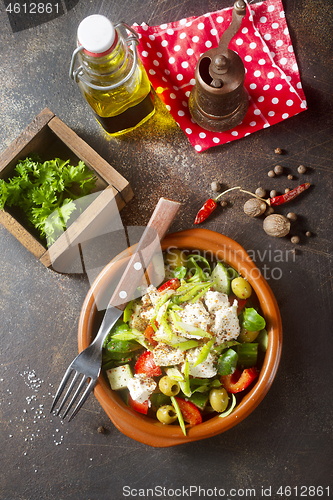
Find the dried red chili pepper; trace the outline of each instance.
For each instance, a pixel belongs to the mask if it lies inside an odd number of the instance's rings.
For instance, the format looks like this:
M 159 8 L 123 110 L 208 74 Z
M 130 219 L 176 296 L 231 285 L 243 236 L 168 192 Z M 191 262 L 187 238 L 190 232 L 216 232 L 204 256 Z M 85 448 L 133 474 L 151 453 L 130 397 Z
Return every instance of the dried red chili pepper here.
M 292 190 L 287 193 L 271 198 L 268 201 L 271 206 L 277 206 L 290 201 L 297 197 L 299 194 L 306 190 L 310 187 L 310 183 L 304 183 Z
M 283 204 L 292 200 L 304 191 L 310 187 L 310 183 L 304 183 L 292 190 L 287 193 L 268 199 L 264 199 L 248 191 L 241 189 L 241 187 L 234 187 L 227 190 L 220 194 L 214 199 L 208 199 L 198 212 L 195 219 L 194 223 L 198 224 L 202 222 L 207 219 L 210 214 L 216 209 L 217 205 L 217 201 L 221 196 L 230 191 L 237 189 L 244 193 L 246 193 L 259 199 L 271 206 L 277 206 Z
M 213 199 L 208 199 L 198 212 L 195 219 L 194 224 L 199 224 L 208 218 L 209 215 L 215 210 L 217 206 L 217 202 Z
M 248 191 L 241 189 L 240 190 L 241 192 L 249 194 L 252 196 L 261 200 L 268 204 L 270 206 L 277 206 L 283 204 L 292 200 L 295 198 L 304 191 L 308 189 L 310 187 L 310 183 L 305 183 L 288 192 L 284 194 L 267 199 L 262 198 Z
M 207 200 L 197 213 L 194 223 L 199 224 L 208 218 L 209 215 L 216 209 L 217 205 L 217 201 L 220 197 L 228 192 L 236 189 L 240 189 L 239 185 L 238 187 L 234 187 L 227 190 L 222 193 L 221 193 L 214 199 L 211 198 Z

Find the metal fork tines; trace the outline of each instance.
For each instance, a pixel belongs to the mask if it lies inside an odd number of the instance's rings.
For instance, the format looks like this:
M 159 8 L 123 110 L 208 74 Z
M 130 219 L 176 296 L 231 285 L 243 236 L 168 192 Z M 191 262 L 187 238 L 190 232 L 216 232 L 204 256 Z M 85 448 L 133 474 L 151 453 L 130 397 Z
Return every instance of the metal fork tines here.
M 75 359 L 74 361 L 67 370 L 60 384 L 56 394 L 51 408 L 51 412 L 53 411 L 63 392 L 69 381 L 71 381 L 64 396 L 59 406 L 56 411 L 56 415 L 59 415 L 65 404 L 76 387 L 75 391 L 67 407 L 61 416 L 63 419 L 67 416 L 88 380 L 90 380 L 84 391 L 76 407 L 69 418 L 69 422 L 76 415 L 92 391 L 98 378 L 89 378 L 84 374 L 74 369 Z M 73 379 L 71 378 L 74 373 Z M 81 375 L 81 380 L 79 380 Z
M 71 394 L 73 394 L 63 414 L 61 415 L 63 419 L 67 416 L 80 394 L 82 394 L 76 406 L 70 416 L 69 421 L 73 419 L 95 387 L 101 368 L 101 353 L 104 340 L 114 323 L 118 320 L 122 313 L 122 311 L 114 307 L 108 307 L 97 335 L 92 343 L 78 355 L 68 367 L 56 393 L 50 412 L 54 410 L 62 394 L 66 389 L 66 392 L 56 412 L 56 416 L 60 414 Z

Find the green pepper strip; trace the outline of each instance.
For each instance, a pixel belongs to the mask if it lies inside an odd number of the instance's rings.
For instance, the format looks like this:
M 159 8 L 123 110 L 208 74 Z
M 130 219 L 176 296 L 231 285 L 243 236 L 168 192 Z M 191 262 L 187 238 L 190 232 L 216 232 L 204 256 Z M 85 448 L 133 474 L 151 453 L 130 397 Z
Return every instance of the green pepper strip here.
M 210 282 L 209 285 L 208 285 L 206 281 L 204 284 L 200 283 L 201 284 L 196 285 L 190 290 L 185 294 L 177 298 L 179 303 L 186 302 L 194 298 L 198 292 L 200 292 L 203 288 L 204 287 L 209 287 L 214 285 L 214 282 Z
M 210 287 L 214 285 L 214 282 L 213 282 L 208 285 L 198 294 L 189 302 L 193 303 L 195 302 L 208 291 Z
M 167 302 L 174 293 L 174 291 L 172 290 L 168 290 L 157 302 L 155 308 L 155 312 L 157 317 L 158 312 L 163 305 Z
M 175 311 L 171 309 L 169 312 L 170 312 L 170 317 L 174 326 L 179 329 L 182 333 L 185 333 L 185 330 L 181 328 L 178 324 L 180 320 L 179 316 L 175 313 Z
M 175 348 L 177 348 L 182 351 L 188 350 L 197 347 L 199 344 L 200 343 L 196 340 L 189 340 L 187 341 L 175 343 L 170 343 L 171 346 Z
M 188 256 L 188 259 L 191 259 L 195 261 L 200 261 L 204 263 L 208 267 L 210 274 L 211 272 L 211 267 L 207 259 L 204 257 L 200 255 L 194 254 L 192 254 Z
M 171 396 L 170 398 L 178 418 L 179 424 L 183 432 L 184 436 L 186 436 L 186 431 L 185 424 L 181 411 L 177 402 L 174 396 Z
M 249 367 L 255 366 L 257 362 L 258 354 L 258 343 L 243 343 L 237 346 L 238 362 L 239 365 L 246 368 Z
M 235 341 L 227 341 L 217 346 L 213 349 L 217 352 L 215 353 L 221 354 L 223 350 L 224 350 L 230 347 L 235 346 L 240 344 L 239 342 Z
M 125 323 L 129 323 L 128 322 L 131 318 L 132 313 L 133 309 L 133 300 L 131 300 L 126 306 L 123 315 L 123 320 Z
M 187 283 L 185 282 L 175 291 L 174 298 L 181 296 L 190 291 L 196 287 L 200 286 L 205 286 L 207 285 L 207 281 L 199 281 L 201 282 L 191 283 Z
M 194 283 L 197 281 L 201 281 L 207 279 L 207 277 L 201 267 L 196 264 L 194 260 L 191 260 L 191 262 L 194 266 L 195 270 L 196 270 L 194 275 L 190 278 L 188 280 L 189 282 L 193 282 Z
M 183 281 L 180 286 L 176 289 L 176 295 L 181 295 L 182 293 L 187 291 L 195 286 L 194 284 L 188 283 L 185 281 Z
M 185 323 L 180 322 L 182 321 L 178 321 L 173 318 L 172 317 L 175 326 L 181 333 L 185 334 L 199 336 L 197 337 L 209 338 L 213 335 L 199 328 L 197 328 L 192 325 L 188 325 Z M 181 325 L 192 326 L 192 329 L 186 329 Z
M 193 366 L 194 367 L 198 366 L 200 364 L 206 360 L 211 349 L 215 341 L 215 338 L 213 338 L 204 345 L 201 350 L 196 362 Z
M 163 315 L 160 320 L 160 322 L 163 327 L 163 328 L 165 331 L 170 337 L 171 340 L 173 336 L 173 335 L 172 331 L 165 317 Z
M 210 266 L 208 262 L 204 257 L 197 255 L 190 255 L 188 259 L 188 267 L 191 271 L 191 266 L 190 268 L 189 264 L 195 267 L 195 274 L 187 281 L 192 282 L 194 282 L 198 280 L 198 279 L 203 280 L 207 280 L 210 274 L 211 274 L 211 270 Z M 202 261 L 207 266 L 209 270 L 208 274 L 204 272 L 202 268 L 197 264 L 197 261 Z
M 111 339 L 127 341 L 130 340 L 136 340 L 136 341 L 147 349 L 149 349 L 149 344 L 147 343 L 143 333 L 133 328 L 131 330 L 113 335 Z
M 210 379 L 206 378 L 192 378 L 191 380 L 191 384 L 194 385 L 200 386 L 201 385 L 208 385 L 210 383 Z
M 157 315 L 153 315 L 155 316 L 150 320 L 150 323 L 155 333 L 158 329 L 156 326 L 155 322 Z
M 190 367 L 188 360 L 187 358 L 185 362 L 184 373 L 184 378 L 185 380 L 184 389 L 183 391 L 185 395 L 189 397 L 191 396 L 190 381 L 189 377 Z
M 222 418 L 226 417 L 231 414 L 234 409 L 236 405 L 236 398 L 234 394 L 231 394 L 232 398 L 232 402 L 230 408 L 224 412 L 219 415 L 219 417 L 223 417 Z

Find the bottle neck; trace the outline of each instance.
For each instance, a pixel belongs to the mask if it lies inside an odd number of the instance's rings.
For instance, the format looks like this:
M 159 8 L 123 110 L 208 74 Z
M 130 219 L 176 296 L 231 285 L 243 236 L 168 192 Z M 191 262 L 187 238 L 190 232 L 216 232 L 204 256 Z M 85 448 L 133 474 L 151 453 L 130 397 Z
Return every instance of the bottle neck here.
M 118 75 L 121 76 L 126 71 L 127 61 L 132 59 L 131 54 L 126 43 L 116 28 L 116 34 L 115 41 L 110 49 L 102 53 L 92 53 L 84 49 L 79 53 L 79 60 L 85 72 L 91 77 L 110 77 Z M 80 46 L 79 41 L 76 46 Z

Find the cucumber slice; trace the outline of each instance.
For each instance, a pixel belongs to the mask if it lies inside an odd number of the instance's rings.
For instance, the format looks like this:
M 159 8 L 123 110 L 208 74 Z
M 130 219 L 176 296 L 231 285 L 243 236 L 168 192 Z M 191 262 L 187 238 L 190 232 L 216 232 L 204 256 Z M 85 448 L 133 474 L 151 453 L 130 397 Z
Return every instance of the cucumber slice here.
M 190 398 L 187 398 L 188 400 L 197 406 L 200 410 L 204 410 L 206 405 L 208 401 L 208 393 L 204 393 L 196 392 L 192 394 Z
M 133 376 L 130 366 L 128 364 L 119 366 L 106 371 L 106 373 L 112 390 L 121 390 L 126 388 L 129 381 Z
M 266 352 L 268 345 L 268 334 L 265 328 L 264 330 L 261 330 L 256 340 L 259 344 L 259 348 L 264 352 Z
M 227 270 L 224 265 L 220 262 L 218 262 L 215 267 L 211 275 L 211 277 L 215 282 L 214 288 L 215 290 L 228 295 L 230 294 L 230 279 Z

